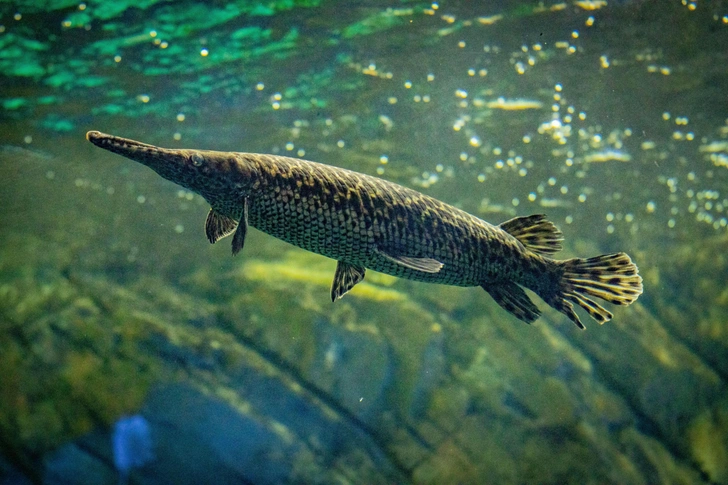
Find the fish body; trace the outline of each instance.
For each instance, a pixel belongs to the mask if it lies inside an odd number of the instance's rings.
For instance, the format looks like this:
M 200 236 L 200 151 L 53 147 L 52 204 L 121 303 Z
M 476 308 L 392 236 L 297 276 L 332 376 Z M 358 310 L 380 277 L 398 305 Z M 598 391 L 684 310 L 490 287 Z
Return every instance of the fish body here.
M 619 253 L 587 259 L 556 260 L 550 256 L 561 248 L 562 234 L 543 214 L 516 218 L 496 226 L 439 200 L 389 181 L 337 167 L 293 158 L 262 154 L 162 148 L 98 132 L 89 132 L 86 138 L 95 145 L 149 166 L 163 177 L 201 195 L 211 206 L 205 225 L 207 237 L 212 243 L 232 233 L 234 255 L 243 248 L 248 225 L 299 247 L 334 259 L 338 262 L 331 291 L 332 301 L 340 298 L 363 279 L 367 268 L 399 277 L 425 282 L 461 286 L 481 286 L 505 309 L 524 321 L 531 322 L 541 314 L 522 288 L 528 288 L 583 328 L 571 304 L 576 303 L 602 324 L 613 316 L 585 295 L 596 296 L 616 304 L 629 304 L 642 293 L 642 284 L 637 268 L 626 254 Z
M 246 161 L 255 167 L 258 177 L 253 184 L 248 209 L 249 225 L 297 246 L 333 259 L 399 277 L 426 282 L 462 286 L 477 286 L 515 268 L 518 252 L 523 248 L 514 237 L 499 228 L 445 203 L 405 187 L 377 178 L 336 167 L 291 158 L 241 154 Z M 420 259 L 422 267 L 413 262 L 404 265 L 401 258 Z M 428 271 L 427 264 L 433 265 L 438 271 Z M 542 258 L 536 257 L 533 264 L 543 263 Z M 504 268 L 511 263 L 514 268 Z

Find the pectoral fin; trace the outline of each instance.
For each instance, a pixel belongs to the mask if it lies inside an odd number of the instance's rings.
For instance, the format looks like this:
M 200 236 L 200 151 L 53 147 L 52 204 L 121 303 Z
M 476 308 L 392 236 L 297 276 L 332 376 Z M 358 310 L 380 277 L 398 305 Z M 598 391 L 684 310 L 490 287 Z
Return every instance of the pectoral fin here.
M 394 255 L 390 254 L 380 249 L 376 249 L 377 253 L 383 257 L 399 265 L 410 269 L 427 273 L 437 273 L 442 269 L 443 265 L 441 262 L 431 258 L 422 258 Z
M 231 234 L 235 231 L 238 224 L 234 219 L 218 213 L 213 209 L 211 208 L 206 219 L 205 226 L 206 235 L 210 243 L 214 244 L 219 240 Z
M 530 323 L 536 320 L 540 315 L 540 311 L 530 299 L 523 289 L 513 282 L 499 282 L 482 286 L 500 306 L 521 320 Z
M 340 261 L 338 261 L 331 290 L 331 296 L 332 302 L 342 297 L 364 278 L 365 274 L 365 267 L 354 265 Z
M 232 254 L 235 255 L 239 253 L 243 248 L 247 231 L 248 225 L 248 199 L 247 197 L 243 199 L 243 209 L 242 214 L 233 238 L 232 245 Z

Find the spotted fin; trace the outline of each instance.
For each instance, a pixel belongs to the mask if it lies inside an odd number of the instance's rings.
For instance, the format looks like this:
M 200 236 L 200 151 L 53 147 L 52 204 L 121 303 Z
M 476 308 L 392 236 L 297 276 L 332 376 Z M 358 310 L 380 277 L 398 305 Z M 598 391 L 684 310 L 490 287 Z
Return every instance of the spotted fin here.
M 238 224 L 237 228 L 233 237 L 232 246 L 232 254 L 235 255 L 239 253 L 243 248 L 248 227 L 248 199 L 247 197 L 243 199 L 243 207 L 242 216 Z
M 383 257 L 399 265 L 410 269 L 427 273 L 438 273 L 444 265 L 441 262 L 431 258 L 420 258 L 404 256 L 394 256 L 376 248 L 376 252 Z
M 513 282 L 499 282 L 492 285 L 481 285 L 500 306 L 521 320 L 529 324 L 537 319 L 540 315 L 540 311 L 530 299 L 523 289 Z
M 500 224 L 499 227 L 519 240 L 525 247 L 534 252 L 544 255 L 551 255 L 561 250 L 562 246 L 563 236 L 560 230 L 542 214 L 530 215 L 532 216 L 518 217 L 514 218 Z
M 358 283 L 364 279 L 365 273 L 365 268 L 362 266 L 354 265 L 340 261 L 338 261 L 331 289 L 331 296 L 332 302 L 343 297 L 348 292 Z
M 577 258 L 559 262 L 563 269 L 563 274 L 558 291 L 544 299 L 550 305 L 566 315 L 580 328 L 585 328 L 572 308 L 574 302 L 585 310 L 601 325 L 612 318 L 612 314 L 587 296 L 595 296 L 614 304 L 621 305 L 628 305 L 635 301 L 643 292 L 642 279 L 638 273 L 638 269 L 626 253 L 616 253 L 583 259 Z
M 205 226 L 206 235 L 210 243 L 214 244 L 219 240 L 235 232 L 238 223 L 234 219 L 220 214 L 211 208 L 206 219 Z

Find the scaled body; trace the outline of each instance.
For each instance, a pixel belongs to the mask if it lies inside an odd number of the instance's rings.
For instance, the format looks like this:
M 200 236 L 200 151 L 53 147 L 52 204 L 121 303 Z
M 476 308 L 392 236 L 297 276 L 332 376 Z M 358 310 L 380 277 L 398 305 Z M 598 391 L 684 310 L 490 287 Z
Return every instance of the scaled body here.
M 627 254 L 620 253 L 588 259 L 554 260 L 549 256 L 560 249 L 561 233 L 541 215 L 517 218 L 495 226 L 439 200 L 385 180 L 327 165 L 285 157 L 257 154 L 165 149 L 97 132 L 89 132 L 86 137 L 96 145 L 147 165 L 165 178 L 201 195 L 212 205 L 205 227 L 211 243 L 233 232 L 233 253 L 242 249 L 248 224 L 292 244 L 339 261 L 331 294 L 333 300 L 341 297 L 364 277 L 366 268 L 414 280 L 460 286 L 482 286 L 505 309 L 528 323 L 541 314 L 521 288 L 528 288 L 583 328 L 570 303 L 579 304 L 601 323 L 612 317 L 610 313 L 585 296 L 594 295 L 616 304 L 629 304 L 642 293 L 641 279 Z

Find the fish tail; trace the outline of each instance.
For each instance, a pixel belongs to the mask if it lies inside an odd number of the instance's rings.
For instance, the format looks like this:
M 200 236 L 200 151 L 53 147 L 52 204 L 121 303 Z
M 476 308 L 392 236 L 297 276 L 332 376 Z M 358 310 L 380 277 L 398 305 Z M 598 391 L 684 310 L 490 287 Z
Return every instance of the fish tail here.
M 581 307 L 600 324 L 609 321 L 614 315 L 588 297 L 593 296 L 617 305 L 628 305 L 635 301 L 643 292 L 642 279 L 638 273 L 638 269 L 627 254 L 623 252 L 587 258 L 576 258 L 556 262 L 563 272 L 557 291 L 548 296 L 545 300 L 548 304 L 567 316 L 580 328 L 585 328 L 576 314 L 573 307 L 574 303 Z

